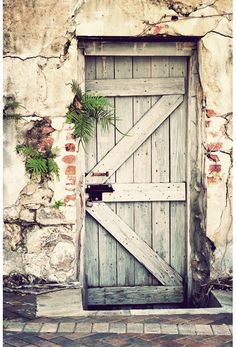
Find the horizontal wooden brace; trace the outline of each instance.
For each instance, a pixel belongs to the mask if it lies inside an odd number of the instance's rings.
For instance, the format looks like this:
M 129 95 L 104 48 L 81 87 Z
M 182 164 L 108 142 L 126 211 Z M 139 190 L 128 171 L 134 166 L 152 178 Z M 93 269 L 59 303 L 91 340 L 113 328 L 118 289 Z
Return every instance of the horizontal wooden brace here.
M 155 78 L 123 79 L 113 79 L 91 80 L 86 80 L 86 91 L 93 93 L 91 94 L 97 93 L 104 96 L 135 96 L 142 95 L 140 96 L 153 95 L 171 95 L 175 94 L 177 95 L 185 93 L 184 78 L 180 77 L 173 78 Z
M 93 288 L 88 288 L 88 305 L 113 305 L 146 304 L 177 303 L 183 303 L 183 286 L 136 286 L 134 287 L 115 287 Z
M 186 197 L 185 188 L 185 183 L 140 183 L 138 184 L 132 183 L 128 184 L 112 184 L 112 188 L 115 190 L 111 193 L 103 192 L 102 202 L 117 202 L 152 201 L 185 201 Z
M 82 48 L 84 51 L 84 55 L 95 56 L 191 56 L 192 52 L 195 48 L 195 44 L 191 42 L 136 42 L 134 43 L 130 42 L 126 42 L 116 43 L 107 41 L 99 42 L 92 41 L 89 41 L 79 44 L 79 48 Z

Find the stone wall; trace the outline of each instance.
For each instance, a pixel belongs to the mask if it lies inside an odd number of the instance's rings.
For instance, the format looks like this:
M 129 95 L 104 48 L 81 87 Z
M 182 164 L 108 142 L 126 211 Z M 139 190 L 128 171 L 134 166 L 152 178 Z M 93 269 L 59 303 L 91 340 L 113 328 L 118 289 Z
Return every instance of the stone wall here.
M 81 211 L 82 204 L 79 200 L 79 184 L 76 180 L 78 169 L 76 162 L 79 154 L 69 126 L 64 123 L 66 110 L 72 99 L 70 83 L 73 79 L 77 79 L 80 73 L 77 67 L 77 36 L 103 36 L 164 37 L 168 35 L 176 37 L 193 36 L 199 38 L 198 48 L 202 116 L 205 122 L 203 141 L 204 155 L 204 191 L 207 197 L 206 222 L 206 233 L 216 248 L 212 265 L 212 276 L 228 276 L 232 270 L 232 215 L 231 200 L 232 136 L 231 131 L 232 113 L 232 3 L 227 0 L 204 0 L 200 2 L 195 0 L 176 1 L 172 0 L 89 0 L 85 1 L 65 0 L 52 1 L 38 0 L 23 1 L 19 0 L 4 0 L 4 95 L 13 96 L 24 106 L 19 111 L 23 117 L 19 119 L 4 118 L 4 202 L 5 212 L 4 257 L 6 274 L 12 271 L 28 273 L 51 280 L 63 281 L 76 280 L 78 263 L 78 225 L 76 228 L 76 219 Z M 55 180 L 40 185 L 30 182 L 25 174 L 24 163 L 15 151 L 15 145 L 21 143 L 27 131 L 33 128 L 36 122 L 46 117 L 52 129 L 50 135 L 53 145 L 60 147 L 60 154 L 56 159 L 60 169 L 60 181 Z M 54 200 L 64 199 L 65 205 L 59 211 L 52 207 Z

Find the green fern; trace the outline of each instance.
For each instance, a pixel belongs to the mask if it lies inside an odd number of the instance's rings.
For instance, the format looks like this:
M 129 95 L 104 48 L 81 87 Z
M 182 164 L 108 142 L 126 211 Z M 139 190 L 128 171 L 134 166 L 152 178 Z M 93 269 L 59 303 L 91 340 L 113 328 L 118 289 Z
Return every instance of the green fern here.
M 62 200 L 57 200 L 57 202 L 56 200 L 52 206 L 53 208 L 58 209 L 61 207 L 65 206 L 65 202 Z
M 53 158 L 48 158 L 47 163 L 48 171 L 49 175 L 52 174 L 54 174 L 58 179 L 59 177 L 59 168 L 57 164 Z
M 27 159 L 26 162 L 26 171 L 31 175 L 29 176 L 33 179 L 40 177 L 47 174 L 48 170 L 47 165 L 47 161 L 46 159 L 38 158 L 36 159 Z
M 29 145 L 17 145 L 16 148 L 16 150 L 18 154 L 22 154 L 24 157 L 33 159 L 42 158 L 42 153 L 41 153 L 37 150 L 31 146 Z

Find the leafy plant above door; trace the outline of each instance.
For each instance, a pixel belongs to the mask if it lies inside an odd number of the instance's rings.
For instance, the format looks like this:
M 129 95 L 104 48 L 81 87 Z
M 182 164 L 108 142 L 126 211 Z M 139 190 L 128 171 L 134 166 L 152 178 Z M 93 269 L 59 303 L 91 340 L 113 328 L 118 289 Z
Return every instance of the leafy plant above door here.
M 81 89 L 78 83 L 73 80 L 71 86 L 72 91 L 75 95 L 72 103 L 69 105 L 67 114 L 66 115 L 66 123 L 73 124 L 74 126 L 73 131 L 73 135 L 75 138 L 79 138 L 79 144 L 81 143 L 84 148 L 88 143 L 91 137 L 93 137 L 95 133 L 96 125 L 100 124 L 103 131 L 109 131 L 110 126 L 114 126 L 118 131 L 124 135 L 121 131 L 116 128 L 115 123 L 115 114 L 113 108 L 106 97 L 98 95 L 93 95 L 82 93 Z

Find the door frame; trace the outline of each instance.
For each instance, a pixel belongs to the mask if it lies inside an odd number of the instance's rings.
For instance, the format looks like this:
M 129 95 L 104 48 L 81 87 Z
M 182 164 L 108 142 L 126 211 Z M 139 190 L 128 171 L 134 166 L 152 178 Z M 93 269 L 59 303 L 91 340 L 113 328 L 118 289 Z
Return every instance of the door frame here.
M 204 126 L 202 114 L 202 92 L 198 70 L 198 62 L 196 38 L 188 41 L 177 39 L 174 42 L 173 37 L 170 41 L 146 40 L 143 37 L 141 41 L 145 41 L 155 43 L 163 48 L 166 43 L 170 43 L 175 46 L 175 56 L 188 57 L 187 68 L 187 123 L 187 146 L 186 169 L 187 174 L 186 181 L 186 221 L 187 229 L 186 250 L 187 278 L 184 279 L 187 284 L 185 296 L 187 305 L 191 301 L 193 278 L 193 270 L 191 265 L 191 261 L 194 250 L 194 236 L 195 204 L 199 205 L 199 198 L 201 199 L 200 204 L 204 212 L 206 209 L 206 200 L 204 194 L 199 195 L 196 188 L 202 185 L 204 174 L 204 155 L 202 143 L 204 143 Z M 77 152 L 77 157 L 76 162 L 78 175 L 77 178 L 76 205 L 76 217 L 77 233 L 76 238 L 77 276 L 82 288 L 82 299 L 83 309 L 87 310 L 85 263 L 84 259 L 85 253 L 85 216 L 86 212 L 85 199 L 85 152 L 81 145 Z M 131 44 L 136 42 L 140 42 L 137 38 L 133 38 L 132 41 L 125 38 L 119 38 L 119 40 L 105 40 L 102 38 L 89 38 L 78 39 L 77 62 L 77 81 L 80 85 L 82 91 L 85 91 L 85 56 L 84 51 L 86 42 L 91 42 L 122 43 L 128 42 Z M 155 55 L 160 56 L 164 54 L 160 49 Z M 171 54 L 167 55 L 168 52 L 164 52 L 166 56 L 171 56 Z

